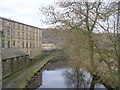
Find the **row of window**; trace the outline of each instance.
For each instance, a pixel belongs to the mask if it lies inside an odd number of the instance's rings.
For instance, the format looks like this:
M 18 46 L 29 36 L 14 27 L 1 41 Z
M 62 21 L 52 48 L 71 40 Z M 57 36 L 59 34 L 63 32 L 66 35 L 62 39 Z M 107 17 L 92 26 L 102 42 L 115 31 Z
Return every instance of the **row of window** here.
M 30 30 L 34 32 L 39 33 L 40 29 L 30 26 L 20 23 L 15 22 L 10 20 L 3 20 L 2 22 L 2 26 L 6 27 L 4 26 L 10 27 L 16 29 L 25 31 L 23 30 L 27 30 L 26 31 Z
M 41 36 L 38 35 L 36 35 L 36 38 L 35 35 L 30 34 L 28 35 L 28 33 L 26 33 L 25 37 L 26 36 L 26 40 L 30 39 L 30 40 L 41 40 Z M 24 39 L 24 32 L 21 33 L 18 31 L 18 35 L 17 36 L 19 40 L 20 37 L 21 36 L 21 38 L 23 38 Z M 13 38 L 15 38 L 15 31 L 13 31 Z M 21 35 L 22 34 L 22 35 Z
M 27 46 L 26 47 L 27 49 L 29 45 L 30 47 L 31 48 L 35 48 L 35 43 L 32 44 L 30 41 L 30 43 L 26 42 L 26 45 L 25 44 L 25 42 L 22 42 L 22 48 L 26 48 L 24 47 Z M 18 47 L 19 49 L 20 47 L 20 42 L 18 40 L 18 42 L 13 41 L 13 47 L 17 46 L 16 45 L 17 42 Z M 2 40 L 2 48 L 6 47 L 5 46 L 4 40 Z M 10 41 L 7 42 L 7 47 L 10 48 Z M 39 46 L 39 43 L 36 43 L 36 48 L 40 47 Z
M 29 38 L 30 40 L 41 40 L 41 37 L 39 35 L 36 35 L 36 38 L 35 38 L 35 35 L 32 35 L 30 33 Z M 20 33 L 19 31 L 17 32 L 17 37 L 18 39 L 20 39 L 20 34 L 22 39 L 23 38 L 24 39 L 24 32 Z M 15 31 L 13 31 L 12 36 L 13 38 L 17 38 L 15 37 Z M 7 36 L 10 36 L 10 31 L 9 30 L 7 31 Z M 4 31 L 2 31 L 2 37 L 6 36 L 4 34 L 5 34 Z M 26 39 L 28 40 L 28 33 L 26 33 Z M 22 35 L 21 34 L 22 34 Z
M 10 36 L 10 30 L 7 30 L 7 36 Z M 4 31 L 1 31 L 3 32 L 1 33 L 3 38 L 5 35 Z
M 3 39 L 2 42 L 2 48 L 5 48 L 5 44 Z M 7 47 L 10 48 L 10 41 L 7 42 Z

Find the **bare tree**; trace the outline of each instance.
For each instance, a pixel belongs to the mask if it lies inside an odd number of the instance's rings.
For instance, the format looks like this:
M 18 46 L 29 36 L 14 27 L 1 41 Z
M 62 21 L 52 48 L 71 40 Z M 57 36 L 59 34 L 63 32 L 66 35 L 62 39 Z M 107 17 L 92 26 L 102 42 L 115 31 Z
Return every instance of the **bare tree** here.
M 116 3 L 108 2 L 99 2 L 101 1 L 95 2 L 84 2 L 77 0 L 62 0 L 57 3 L 57 6 L 50 6 L 43 8 L 42 9 L 43 14 L 46 15 L 47 19 L 47 23 L 51 24 L 58 29 L 64 29 L 63 32 L 62 36 L 65 41 L 65 45 L 67 52 L 71 57 L 73 60 L 77 60 L 78 61 L 74 64 L 78 67 L 82 67 L 86 69 L 92 73 L 92 74 L 100 76 L 100 78 L 98 81 L 98 82 L 102 80 L 110 85 L 115 88 L 117 86 L 116 81 L 117 83 L 117 77 L 116 79 L 117 73 L 116 75 L 117 70 L 113 69 L 113 66 L 115 66 L 118 59 L 117 58 L 118 52 L 116 46 L 116 41 L 115 43 L 116 37 L 116 23 L 117 7 L 114 6 L 118 5 Z M 114 63 L 115 65 L 112 64 Z M 108 82 L 111 81 L 110 83 Z M 103 30 L 103 34 L 102 32 Z M 108 49 L 107 47 L 108 45 Z

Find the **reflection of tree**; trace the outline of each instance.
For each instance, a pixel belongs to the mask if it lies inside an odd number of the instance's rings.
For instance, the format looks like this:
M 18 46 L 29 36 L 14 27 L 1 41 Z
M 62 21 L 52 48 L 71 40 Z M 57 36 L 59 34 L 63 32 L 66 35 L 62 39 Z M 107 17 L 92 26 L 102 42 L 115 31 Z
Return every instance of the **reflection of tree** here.
M 84 88 L 85 86 L 85 75 L 83 74 L 83 70 L 82 72 L 79 68 L 74 68 L 76 69 L 67 69 L 64 73 L 66 81 L 65 83 L 66 83 L 68 87 L 77 88 Z

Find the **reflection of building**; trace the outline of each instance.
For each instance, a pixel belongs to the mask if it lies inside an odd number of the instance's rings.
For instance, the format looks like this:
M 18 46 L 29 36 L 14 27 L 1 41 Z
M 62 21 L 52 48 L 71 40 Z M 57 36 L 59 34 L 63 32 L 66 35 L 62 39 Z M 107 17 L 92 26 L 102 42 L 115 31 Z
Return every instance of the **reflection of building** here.
M 41 44 L 42 32 L 40 28 L 32 26 L 25 24 L 19 22 L 4 18 L 0 17 L 0 23 L 1 21 L 0 27 L 1 31 L 0 29 L 2 36 L 1 34 L 2 40 L 2 48 L 19 48 L 21 50 L 26 52 L 32 57 L 39 55 L 41 52 Z

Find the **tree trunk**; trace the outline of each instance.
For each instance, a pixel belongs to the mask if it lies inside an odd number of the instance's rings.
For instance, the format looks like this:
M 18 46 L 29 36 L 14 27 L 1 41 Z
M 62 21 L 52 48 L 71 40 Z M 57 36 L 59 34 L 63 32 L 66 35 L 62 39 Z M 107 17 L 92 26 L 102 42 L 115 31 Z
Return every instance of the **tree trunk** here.
M 90 89 L 90 90 L 94 90 L 95 85 L 96 81 L 95 76 L 94 74 L 91 82 Z
M 118 34 L 118 43 L 119 41 L 118 46 L 118 90 L 120 90 L 120 34 Z
M 118 55 L 117 53 L 118 57 L 118 85 L 117 89 L 120 90 L 120 0 L 118 3 L 118 16 L 117 29 L 118 30 L 117 33 L 118 45 Z
M 89 52 L 90 58 L 91 66 L 93 73 L 95 71 L 95 67 L 94 56 L 94 49 L 93 45 L 94 43 L 92 39 L 92 34 L 91 33 L 93 32 L 89 32 Z

